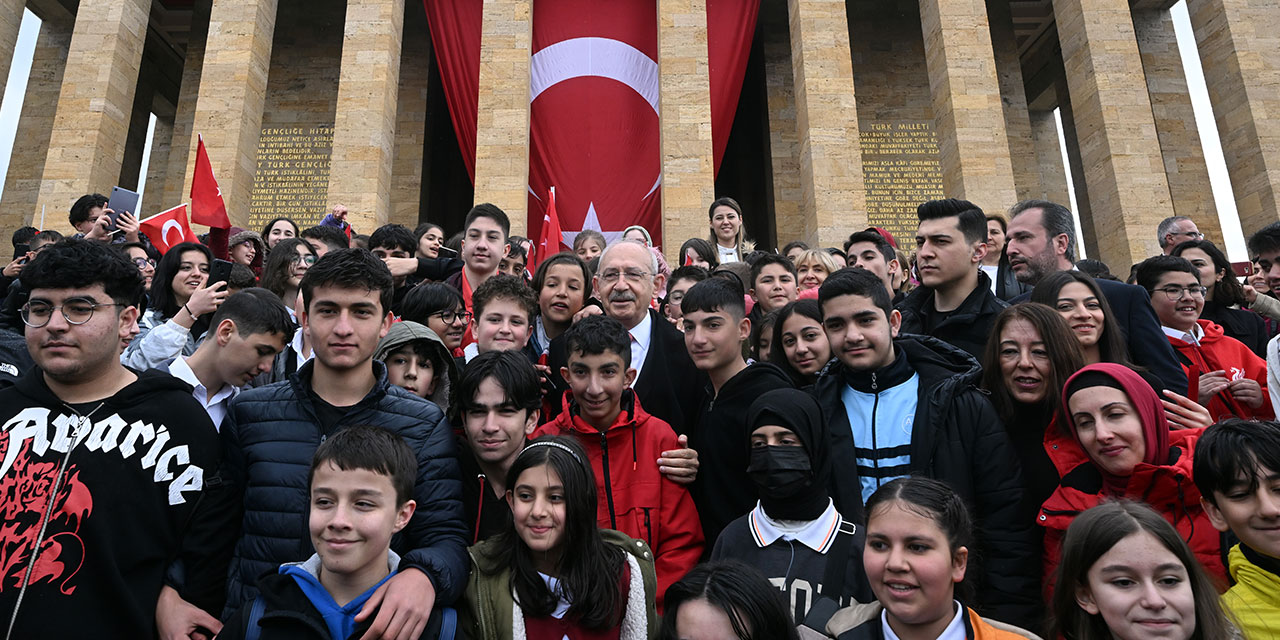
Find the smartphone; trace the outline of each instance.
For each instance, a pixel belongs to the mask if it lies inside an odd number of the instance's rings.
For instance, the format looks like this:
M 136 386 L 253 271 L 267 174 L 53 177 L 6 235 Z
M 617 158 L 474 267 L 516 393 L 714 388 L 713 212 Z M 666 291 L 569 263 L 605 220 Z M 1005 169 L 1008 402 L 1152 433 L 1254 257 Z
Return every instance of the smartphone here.
M 210 269 L 210 272 L 206 283 L 206 287 L 212 286 L 218 282 L 224 282 L 229 283 L 233 263 L 229 261 L 220 259 L 215 259 Z
M 442 246 L 438 247 L 438 257 L 443 258 L 449 258 L 458 257 L 458 252 L 448 247 Z
M 112 221 L 107 229 L 113 231 L 117 229 L 117 220 L 119 215 L 124 212 L 129 212 L 137 216 L 137 208 L 140 198 L 140 193 L 117 186 L 112 189 L 111 196 L 108 203 L 107 208 L 111 210 L 110 217 Z
M 1242 262 L 1233 262 L 1232 267 L 1234 272 L 1237 277 L 1246 277 L 1252 274 L 1253 270 L 1253 266 L 1251 262 L 1246 261 Z

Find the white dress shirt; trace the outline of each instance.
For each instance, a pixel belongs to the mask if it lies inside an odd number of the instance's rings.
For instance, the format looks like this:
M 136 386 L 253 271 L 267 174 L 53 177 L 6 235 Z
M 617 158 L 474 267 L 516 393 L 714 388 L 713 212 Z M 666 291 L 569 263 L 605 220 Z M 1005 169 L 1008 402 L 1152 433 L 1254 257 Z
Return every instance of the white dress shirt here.
M 635 369 L 638 377 L 644 365 L 651 341 L 652 335 L 652 316 L 646 311 L 642 320 L 634 327 L 629 330 L 631 351 L 631 368 Z
M 1191 331 L 1189 332 L 1164 326 L 1161 327 L 1166 336 L 1181 340 L 1181 341 L 1199 346 L 1201 341 L 1204 336 L 1202 327 L 1198 323 L 1193 325 Z
M 187 363 L 185 358 L 180 356 L 171 363 L 169 369 L 171 375 L 193 386 L 193 396 L 205 410 L 216 429 L 220 430 L 221 424 L 226 415 L 228 402 L 240 392 L 240 388 L 229 385 L 225 385 L 211 395 Z

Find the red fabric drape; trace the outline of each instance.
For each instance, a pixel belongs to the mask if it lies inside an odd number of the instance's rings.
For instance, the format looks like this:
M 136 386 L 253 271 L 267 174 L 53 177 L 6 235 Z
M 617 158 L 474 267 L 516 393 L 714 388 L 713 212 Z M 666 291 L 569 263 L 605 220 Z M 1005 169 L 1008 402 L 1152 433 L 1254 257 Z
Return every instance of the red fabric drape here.
M 656 243 L 661 243 L 659 122 L 658 117 L 657 18 L 655 0 L 539 0 L 534 3 L 532 36 L 529 191 L 529 232 L 541 231 L 548 187 L 556 186 L 556 204 L 567 245 L 583 228 L 596 228 L 612 241 L 630 224 L 645 225 Z
M 481 45 L 483 0 L 423 0 L 426 13 L 436 61 L 441 74 L 446 100 L 464 162 L 473 184 L 475 179 L 476 142 L 478 102 L 478 80 Z
M 708 28 L 708 46 L 712 119 L 712 131 L 714 150 L 714 172 L 718 175 L 740 97 L 746 68 L 755 31 L 760 0 L 707 0 L 706 5 Z

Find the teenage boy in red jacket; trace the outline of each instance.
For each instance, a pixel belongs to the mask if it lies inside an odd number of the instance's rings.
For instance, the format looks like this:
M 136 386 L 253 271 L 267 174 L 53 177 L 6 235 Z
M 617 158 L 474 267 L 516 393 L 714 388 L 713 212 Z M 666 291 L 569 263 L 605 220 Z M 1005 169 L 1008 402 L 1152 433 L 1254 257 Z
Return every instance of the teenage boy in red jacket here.
M 1150 292 L 1152 306 L 1159 318 L 1168 340 L 1177 352 L 1189 382 L 1187 395 L 1208 409 L 1216 422 L 1228 417 L 1271 419 L 1275 415 L 1267 397 L 1266 363 L 1241 342 L 1224 335 L 1222 327 L 1208 320 L 1199 319 L 1205 300 L 1205 289 L 1201 284 L 1197 269 L 1185 258 L 1161 255 L 1146 259 L 1138 265 L 1136 273 L 1137 283 Z
M 696 507 L 687 488 L 661 475 L 657 461 L 663 451 L 679 448 L 676 434 L 667 422 L 646 413 L 630 387 L 637 373 L 630 365 L 631 351 L 627 332 L 618 321 L 607 316 L 591 316 L 578 322 L 565 332 L 567 364 L 560 372 L 571 388 L 563 398 L 563 410 L 554 420 L 539 427 L 532 435 L 575 435 L 587 451 L 592 462 L 598 490 L 598 525 L 646 541 L 655 553 L 659 610 L 662 605 L 662 593 L 696 564 L 703 551 L 704 540 Z

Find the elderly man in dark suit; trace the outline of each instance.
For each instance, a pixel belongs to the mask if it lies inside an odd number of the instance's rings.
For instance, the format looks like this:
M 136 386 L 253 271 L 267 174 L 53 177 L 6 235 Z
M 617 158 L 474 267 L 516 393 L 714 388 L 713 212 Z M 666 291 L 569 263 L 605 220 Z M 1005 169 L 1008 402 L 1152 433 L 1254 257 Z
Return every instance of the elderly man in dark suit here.
M 1019 281 L 1033 285 L 1052 272 L 1074 269 L 1075 249 L 1074 222 L 1070 211 L 1061 205 L 1043 200 L 1028 200 L 1016 204 L 1011 210 L 1007 237 L 1006 252 L 1010 265 Z M 1133 362 L 1144 367 L 1161 381 L 1166 389 L 1181 393 L 1187 386 L 1187 379 L 1151 308 L 1147 292 L 1140 287 L 1098 278 L 1097 284 L 1113 311 L 1125 335 Z M 1010 300 L 1015 303 L 1028 301 L 1029 293 Z

